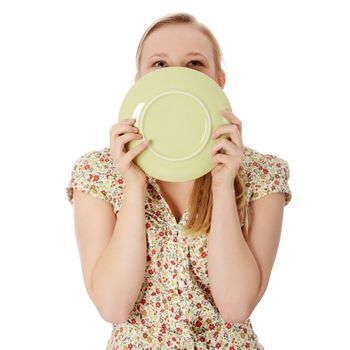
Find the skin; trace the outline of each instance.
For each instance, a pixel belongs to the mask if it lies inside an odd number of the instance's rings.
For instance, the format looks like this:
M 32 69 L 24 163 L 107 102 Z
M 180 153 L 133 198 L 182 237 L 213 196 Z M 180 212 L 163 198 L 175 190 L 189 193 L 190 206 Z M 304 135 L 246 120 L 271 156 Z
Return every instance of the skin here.
M 215 144 L 212 150 L 213 159 L 217 165 L 212 172 L 213 204 L 212 225 L 208 241 L 208 266 L 210 283 L 213 296 L 218 307 L 226 321 L 242 322 L 248 318 L 266 291 L 279 243 L 282 225 L 284 202 L 284 193 L 274 193 L 251 203 L 251 214 L 254 218 L 247 241 L 242 236 L 235 198 L 233 183 L 241 163 L 243 156 L 242 123 L 232 112 L 221 111 L 223 115 L 232 124 L 217 128 L 213 135 L 214 139 L 225 133 L 229 135 L 229 140 L 225 139 Z M 154 70 L 172 66 L 181 66 L 196 69 L 212 78 L 223 90 L 226 79 L 224 71 L 217 72 L 215 68 L 212 44 L 206 36 L 191 24 L 167 24 L 151 33 L 145 41 L 140 61 L 140 68 L 135 77 L 136 81 L 145 74 Z M 178 221 L 186 206 L 194 181 L 179 183 L 157 181 L 164 196 Z M 190 52 L 200 52 L 206 59 L 197 55 L 186 56 Z M 168 56 L 152 56 L 156 53 L 164 53 Z M 199 60 L 204 66 L 198 64 L 190 60 Z M 224 150 L 225 154 L 219 153 L 220 148 Z
M 250 208 L 253 219 L 247 241 L 242 235 L 235 198 L 233 182 L 241 163 L 243 155 L 242 122 L 231 112 L 222 111 L 223 115 L 231 124 L 215 129 L 213 139 L 227 133 L 228 138 L 216 143 L 211 151 L 216 165 L 212 172 L 213 209 L 211 229 L 208 238 L 208 272 L 212 294 L 224 320 L 228 322 L 242 322 L 248 318 L 265 293 L 277 251 L 281 232 L 284 204 L 284 193 L 273 193 L 251 203 Z M 144 209 L 143 203 L 145 187 L 137 186 L 127 186 L 124 194 L 123 205 L 116 218 L 111 205 L 86 193 L 74 190 L 74 212 L 76 232 L 85 284 L 90 297 L 104 320 L 113 323 L 126 322 L 133 307 L 143 282 L 146 256 L 146 239 Z M 148 72 L 167 66 L 185 66 L 199 70 L 213 79 L 223 88 L 225 84 L 225 72 L 215 72 L 214 60 L 211 43 L 207 37 L 189 24 L 168 24 L 151 33 L 145 42 L 141 58 L 140 68 L 135 77 L 135 81 Z M 175 183 L 158 181 L 162 194 L 178 221 L 186 206 L 194 181 Z M 186 57 L 187 52 L 200 52 L 208 58 L 205 62 L 200 56 Z M 160 52 L 166 53 L 168 57 L 155 57 L 149 62 L 149 56 Z M 194 59 L 201 61 L 205 66 L 198 66 Z M 155 61 L 165 61 L 154 66 Z M 130 226 L 130 217 L 134 219 Z M 225 154 L 218 152 L 221 148 Z

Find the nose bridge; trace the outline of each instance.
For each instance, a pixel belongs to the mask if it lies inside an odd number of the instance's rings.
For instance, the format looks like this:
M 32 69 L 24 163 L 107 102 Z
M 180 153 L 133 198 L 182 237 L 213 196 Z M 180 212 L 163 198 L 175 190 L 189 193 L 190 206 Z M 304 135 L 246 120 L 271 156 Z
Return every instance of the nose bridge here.
M 168 64 L 169 66 L 173 66 L 177 67 L 176 66 L 180 67 L 187 64 L 186 59 L 182 58 L 170 58 Z

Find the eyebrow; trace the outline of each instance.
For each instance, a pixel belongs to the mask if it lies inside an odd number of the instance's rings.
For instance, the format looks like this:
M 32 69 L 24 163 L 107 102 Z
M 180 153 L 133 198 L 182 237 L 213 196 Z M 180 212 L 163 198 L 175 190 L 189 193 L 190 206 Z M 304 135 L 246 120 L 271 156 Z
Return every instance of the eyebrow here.
M 199 52 L 190 52 L 186 54 L 186 57 L 191 56 L 201 56 L 208 61 L 208 60 L 207 56 Z M 165 53 L 156 53 L 152 55 L 147 59 L 150 59 L 155 56 L 166 57 L 167 57 L 169 56 Z

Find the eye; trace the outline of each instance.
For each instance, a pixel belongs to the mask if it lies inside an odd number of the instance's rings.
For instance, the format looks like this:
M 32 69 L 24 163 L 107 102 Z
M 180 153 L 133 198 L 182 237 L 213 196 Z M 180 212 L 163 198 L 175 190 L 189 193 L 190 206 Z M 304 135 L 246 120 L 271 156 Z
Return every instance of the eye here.
M 162 61 L 160 60 L 155 62 L 154 61 L 153 66 L 156 66 L 157 63 L 163 62 L 163 63 L 166 61 Z
M 192 60 L 189 62 L 197 62 L 199 65 L 196 66 L 203 66 L 202 62 L 197 60 Z

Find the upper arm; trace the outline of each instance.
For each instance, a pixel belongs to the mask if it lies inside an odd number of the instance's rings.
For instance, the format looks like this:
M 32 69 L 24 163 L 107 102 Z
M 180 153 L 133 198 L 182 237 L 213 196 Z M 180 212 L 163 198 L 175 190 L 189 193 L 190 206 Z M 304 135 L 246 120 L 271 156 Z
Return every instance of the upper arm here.
M 121 175 L 114 168 L 110 166 L 108 155 L 97 151 L 92 151 L 84 154 L 76 160 L 72 168 L 70 180 L 66 189 L 66 194 L 68 199 L 74 210 L 74 221 L 75 231 L 85 286 L 90 297 L 97 307 L 92 292 L 92 275 L 96 264 L 112 237 L 117 218 L 116 214 L 121 206 L 122 185 L 123 181 Z
M 260 271 L 260 286 L 258 296 L 251 308 L 251 312 L 261 299 L 266 291 L 273 266 L 276 257 L 281 235 L 283 219 L 284 207 L 291 201 L 292 193 L 288 183 L 290 175 L 290 171 L 288 162 L 281 158 L 271 155 L 257 155 L 255 161 L 255 166 L 251 172 L 250 184 L 252 192 L 249 205 L 250 220 L 249 225 L 249 230 L 247 238 L 247 242 L 255 258 Z
M 284 208 L 285 196 L 283 193 L 274 193 L 261 199 L 252 202 L 250 209 L 250 218 L 251 222 L 247 239 L 247 242 L 254 256 L 260 271 L 260 284 L 258 297 L 252 306 L 251 311 L 254 309 L 263 296 L 266 291 L 278 248 L 281 234 Z
M 116 221 L 116 217 L 110 204 L 87 193 L 74 189 L 73 192 L 74 199 L 73 203 L 74 213 L 74 221 L 75 231 L 81 264 L 85 287 L 92 301 L 96 304 L 92 291 L 92 274 L 98 260 L 109 243 L 113 233 Z

